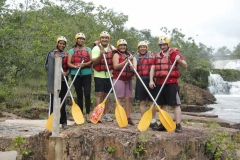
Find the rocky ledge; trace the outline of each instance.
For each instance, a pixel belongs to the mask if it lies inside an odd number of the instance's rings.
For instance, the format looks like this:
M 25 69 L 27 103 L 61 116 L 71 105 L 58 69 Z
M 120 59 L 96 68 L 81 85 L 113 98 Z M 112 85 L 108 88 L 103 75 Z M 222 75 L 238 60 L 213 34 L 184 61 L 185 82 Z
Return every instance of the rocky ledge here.
M 182 119 L 183 117 L 183 133 L 167 132 L 153 131 L 149 128 L 146 132 L 139 132 L 137 128 L 137 124 L 140 118 L 140 114 L 133 114 L 132 118 L 135 123 L 135 126 L 128 126 L 124 128 L 119 128 L 116 121 L 112 122 L 98 123 L 97 125 L 86 123 L 82 125 L 70 125 L 67 130 L 62 130 L 60 136 L 62 147 L 62 160 L 133 160 L 137 159 L 148 160 L 178 160 L 182 159 L 195 160 L 208 160 L 213 158 L 216 151 L 216 146 L 212 146 L 212 149 L 207 153 L 207 146 L 215 135 L 225 135 L 230 135 L 228 141 L 224 140 L 224 146 L 235 145 L 240 147 L 240 124 L 234 124 L 219 119 L 212 115 L 207 115 L 195 113 L 189 113 L 183 112 Z M 1 122 L 0 133 L 0 150 L 4 151 L 8 150 L 8 146 L 12 144 L 12 138 L 20 135 L 27 140 L 26 148 L 32 151 L 32 154 L 26 160 L 41 160 L 48 159 L 49 143 L 50 132 L 44 131 L 45 122 L 35 122 L 33 121 L 22 124 L 20 119 L 12 123 L 8 120 L 4 122 Z M 240 152 L 238 147 L 231 150 L 235 152 L 230 154 L 233 159 L 240 159 Z M 222 151 L 221 159 L 226 159 L 226 156 L 230 155 L 227 149 Z M 214 142 L 218 142 L 217 138 Z M 218 127 L 215 126 L 217 123 Z

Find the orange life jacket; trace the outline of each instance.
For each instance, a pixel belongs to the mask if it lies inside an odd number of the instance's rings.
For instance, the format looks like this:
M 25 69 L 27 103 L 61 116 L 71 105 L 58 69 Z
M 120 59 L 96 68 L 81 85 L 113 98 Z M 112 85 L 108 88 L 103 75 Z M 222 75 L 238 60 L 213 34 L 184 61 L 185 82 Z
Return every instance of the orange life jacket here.
M 72 56 L 71 63 L 77 66 L 79 64 L 84 60 L 84 63 L 86 63 L 90 61 L 90 57 L 88 52 L 87 51 L 87 47 L 82 47 L 84 48 L 79 49 L 76 47 L 72 50 L 74 50 L 74 54 Z M 86 66 L 88 67 L 83 67 L 85 68 L 89 68 L 92 66 Z
M 104 53 L 106 58 L 109 70 L 113 70 L 113 63 L 112 59 L 113 57 L 112 48 L 110 44 L 109 43 L 108 51 Z M 93 66 L 94 69 L 99 72 L 102 71 L 107 71 L 107 69 L 105 63 L 103 56 L 99 63 Z M 97 46 L 101 49 L 99 50 L 103 50 L 103 47 L 99 45 Z
M 67 64 L 68 58 L 68 53 L 64 52 L 54 51 L 54 55 L 56 55 L 56 54 L 62 57 L 62 67 L 64 72 L 67 72 L 68 68 Z
M 133 77 L 134 73 L 133 71 L 130 71 L 130 66 L 126 66 L 122 73 L 120 77 L 130 78 Z M 114 75 L 114 78 L 118 77 L 123 67 L 118 70 L 113 70 L 112 74 Z M 117 53 L 119 56 L 119 63 L 122 63 L 124 60 L 125 62 L 125 60 L 122 55 L 121 53 Z M 131 54 L 132 53 L 128 53 L 130 57 Z M 132 63 L 132 60 L 131 61 Z
M 172 61 L 171 63 L 170 57 L 173 52 L 177 51 L 180 52 L 175 48 L 170 48 L 169 52 L 169 56 L 166 57 L 160 54 L 163 52 L 158 53 L 155 58 L 156 58 L 155 61 L 155 69 L 154 76 L 155 78 L 159 78 L 166 77 L 168 74 L 172 66 Z M 179 73 L 178 68 L 176 64 L 173 68 L 173 69 L 169 76 L 171 78 L 179 78 L 180 76 L 180 71 Z
M 135 56 L 137 60 L 137 70 L 138 74 L 142 77 L 143 76 L 147 76 L 148 78 L 150 71 L 151 67 L 154 63 L 154 57 L 152 53 L 147 53 L 143 56 L 139 55 L 141 54 L 139 53 Z

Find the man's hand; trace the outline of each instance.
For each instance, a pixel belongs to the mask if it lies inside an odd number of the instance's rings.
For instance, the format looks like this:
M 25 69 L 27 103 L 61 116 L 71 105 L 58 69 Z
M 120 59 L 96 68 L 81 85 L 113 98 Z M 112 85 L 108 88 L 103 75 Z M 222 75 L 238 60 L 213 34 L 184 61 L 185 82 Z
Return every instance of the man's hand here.
M 154 89 L 155 86 L 156 88 L 154 81 L 152 80 L 150 80 L 149 85 L 150 88 L 153 89 Z
M 176 61 L 179 62 L 181 61 L 180 56 L 178 54 L 175 58 Z

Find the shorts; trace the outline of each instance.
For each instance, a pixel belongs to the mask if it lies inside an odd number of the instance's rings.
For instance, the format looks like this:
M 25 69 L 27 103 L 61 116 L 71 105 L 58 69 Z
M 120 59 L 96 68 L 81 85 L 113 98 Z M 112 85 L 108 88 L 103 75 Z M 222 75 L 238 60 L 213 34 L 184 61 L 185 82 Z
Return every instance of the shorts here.
M 181 103 L 179 95 L 179 88 L 177 83 L 174 83 L 170 84 L 165 84 L 165 85 L 162 90 L 156 102 L 157 102 L 158 105 L 162 105 L 175 106 L 182 104 Z M 160 85 L 156 84 L 156 92 L 154 97 L 156 97 L 162 85 Z
M 110 79 L 108 78 L 104 78 L 94 77 L 95 87 L 95 92 L 101 92 L 108 93 L 112 87 L 111 84 Z
M 115 85 L 114 87 L 116 94 L 117 98 L 128 98 L 130 97 L 131 99 L 132 95 L 132 80 L 126 81 L 118 80 Z M 114 83 L 116 80 L 117 79 L 113 79 L 113 85 Z
M 147 100 L 152 101 L 152 100 L 145 88 L 142 84 L 140 80 L 139 79 L 138 77 L 136 81 L 135 95 L 135 99 L 138 100 L 143 101 Z M 149 79 L 142 79 L 148 90 L 151 94 L 153 97 L 155 94 L 155 88 L 153 89 L 152 90 L 149 86 Z

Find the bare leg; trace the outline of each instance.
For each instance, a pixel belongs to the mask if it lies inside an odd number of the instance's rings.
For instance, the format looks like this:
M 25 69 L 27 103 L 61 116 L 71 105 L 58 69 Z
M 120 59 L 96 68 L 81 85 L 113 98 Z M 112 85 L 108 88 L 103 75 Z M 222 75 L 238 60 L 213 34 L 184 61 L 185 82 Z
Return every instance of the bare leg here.
M 126 97 L 125 100 L 125 104 L 127 117 L 130 117 L 131 109 L 131 98 L 130 97 Z
M 181 110 L 180 106 L 173 106 L 173 108 L 175 119 L 176 124 L 182 123 L 181 122 Z
M 167 105 L 162 105 L 161 108 L 162 109 L 166 111 L 167 112 L 168 112 L 168 108 Z
M 95 102 L 96 106 L 102 102 L 103 100 L 104 93 L 102 92 L 96 92 L 95 98 Z
M 146 102 L 145 100 L 141 100 L 140 103 L 140 112 L 142 116 L 145 112 L 145 108 Z

